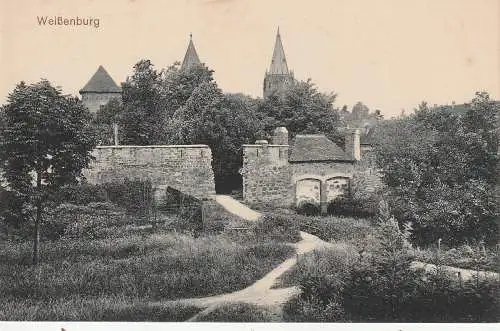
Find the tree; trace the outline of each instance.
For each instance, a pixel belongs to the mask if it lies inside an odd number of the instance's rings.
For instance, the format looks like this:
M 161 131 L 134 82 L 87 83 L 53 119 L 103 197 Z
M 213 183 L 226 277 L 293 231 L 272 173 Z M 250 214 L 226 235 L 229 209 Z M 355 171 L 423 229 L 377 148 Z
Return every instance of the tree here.
M 162 88 L 162 73 L 157 71 L 149 60 L 140 60 L 134 67 L 134 73 L 123 85 L 123 112 L 120 121 L 120 129 L 123 135 L 123 143 L 133 145 L 148 145 L 157 144 L 164 140 L 163 129 L 166 119 L 165 102 L 161 92 Z
M 369 115 L 369 108 L 361 102 L 358 102 L 353 106 L 351 114 L 352 113 L 353 120 L 357 121 L 365 119 L 367 119 Z
M 498 109 L 498 104 L 492 103 L 485 94 L 481 93 L 476 95 L 465 116 L 455 112 L 452 107 L 430 107 L 424 102 L 412 115 L 392 121 L 388 121 L 378 127 L 378 141 L 375 148 L 377 162 L 383 175 L 383 181 L 387 185 L 390 203 L 396 216 L 399 220 L 411 221 L 415 228 L 415 238 L 419 244 L 434 242 L 441 238 L 449 243 L 454 244 L 470 240 L 495 242 L 498 229 L 494 221 L 498 216 L 495 206 L 493 186 L 497 179 L 495 170 L 498 163 L 498 137 L 494 131 L 494 116 Z
M 0 146 L 0 163 L 4 169 L 9 188 L 25 203 L 35 208 L 34 227 L 33 254 L 33 264 L 37 265 L 39 258 L 39 249 L 40 227 L 44 205 L 51 191 L 66 184 L 76 183 L 81 174 L 82 169 L 89 165 L 91 158 L 91 150 L 96 146 L 96 136 L 90 126 L 91 115 L 78 98 L 62 95 L 61 89 L 53 87 L 46 79 L 29 86 L 22 82 L 8 95 L 8 102 L 2 108 L 6 125 L 2 127 Z
M 118 124 L 118 141 L 123 140 L 123 133 L 119 126 L 123 119 L 124 114 L 123 105 L 120 99 L 114 98 L 109 101 L 106 105 L 100 108 L 97 112 L 93 121 L 93 125 L 95 130 L 98 134 L 98 140 L 101 145 L 114 145 L 114 126 Z
M 270 133 L 275 128 L 279 126 L 286 126 L 292 138 L 297 134 L 308 134 L 324 133 L 331 139 L 343 145 L 343 141 L 337 131 L 337 128 L 340 121 L 338 110 L 333 107 L 336 96 L 335 94 L 327 94 L 319 92 L 312 82 L 308 81 L 296 82 L 286 87 L 284 90 L 274 94 L 263 100 L 259 108 L 259 112 L 263 114 L 265 123 L 266 131 Z

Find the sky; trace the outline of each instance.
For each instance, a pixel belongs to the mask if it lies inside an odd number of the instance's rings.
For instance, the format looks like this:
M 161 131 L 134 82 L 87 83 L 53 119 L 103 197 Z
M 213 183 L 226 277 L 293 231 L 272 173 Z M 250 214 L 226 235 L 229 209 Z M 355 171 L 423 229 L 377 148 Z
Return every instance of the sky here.
M 379 109 L 388 117 L 399 114 L 403 108 L 409 112 L 424 100 L 433 105 L 469 102 L 477 91 L 487 91 L 493 99 L 500 99 L 500 0 L 313 0 L 304 1 L 276 0 L 78 0 L 0 0 L 0 104 L 5 103 L 7 96 L 21 79 L 31 84 L 44 77 L 69 94 L 78 95 L 78 90 L 84 86 L 101 64 L 117 82 L 123 82 L 132 72 L 133 65 L 142 59 L 150 59 L 158 70 L 183 59 L 191 34 L 200 59 L 214 70 L 217 83 L 225 92 L 241 93 L 261 97 L 264 74 L 270 64 L 277 27 L 279 26 L 289 67 L 300 81 L 311 78 L 320 91 L 337 93 L 336 106 L 353 105 L 360 100 L 372 110 Z M 43 16 L 73 18 L 99 18 L 99 26 L 59 26 L 39 25 L 38 18 Z

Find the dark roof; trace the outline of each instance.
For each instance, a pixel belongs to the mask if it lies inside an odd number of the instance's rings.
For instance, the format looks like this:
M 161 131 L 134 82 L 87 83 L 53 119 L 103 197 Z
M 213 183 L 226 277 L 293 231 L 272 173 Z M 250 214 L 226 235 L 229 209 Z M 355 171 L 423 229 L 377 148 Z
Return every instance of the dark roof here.
M 102 65 L 101 65 L 85 86 L 78 92 L 83 93 L 88 92 L 107 93 L 121 93 L 122 90 L 115 82 L 107 72 Z
M 299 162 L 322 161 L 352 161 L 352 158 L 346 154 L 344 150 L 336 144 L 330 140 L 323 134 L 306 134 L 302 135 L 297 135 L 293 141 L 289 158 L 289 162 Z

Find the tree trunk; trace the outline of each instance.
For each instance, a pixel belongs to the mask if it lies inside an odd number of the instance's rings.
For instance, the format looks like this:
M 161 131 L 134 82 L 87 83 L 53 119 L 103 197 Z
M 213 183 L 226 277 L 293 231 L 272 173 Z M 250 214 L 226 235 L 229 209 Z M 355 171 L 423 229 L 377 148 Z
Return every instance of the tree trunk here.
M 42 206 L 41 185 L 41 172 L 37 172 L 37 187 L 36 214 L 34 231 L 33 254 L 33 265 L 37 265 L 39 261 L 39 255 L 40 233 L 40 226 L 42 210 Z

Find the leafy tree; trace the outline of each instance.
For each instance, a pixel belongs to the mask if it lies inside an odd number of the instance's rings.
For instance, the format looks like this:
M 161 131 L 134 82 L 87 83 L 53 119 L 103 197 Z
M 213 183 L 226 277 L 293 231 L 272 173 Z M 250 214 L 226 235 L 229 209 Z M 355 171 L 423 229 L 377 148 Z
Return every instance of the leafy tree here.
M 496 242 L 497 226 L 494 221 L 498 218 L 493 192 L 493 186 L 496 181 L 498 138 L 494 131 L 494 118 L 499 104 L 492 103 L 484 93 L 479 93 L 473 101 L 468 111 L 462 116 L 449 107 L 429 107 L 424 102 L 413 115 L 384 123 L 380 126 L 376 151 L 377 162 L 383 174 L 383 180 L 387 186 L 391 205 L 398 219 L 413 222 L 415 227 L 415 239 L 422 244 L 436 241 L 439 237 L 451 244 L 471 240 Z
M 352 110 L 352 114 L 353 120 L 358 120 L 367 119 L 369 115 L 369 108 L 361 102 L 357 102 L 353 107 Z
M 96 137 L 90 126 L 91 116 L 89 112 L 77 98 L 62 95 L 61 90 L 52 86 L 46 79 L 29 86 L 22 82 L 8 95 L 8 102 L 2 108 L 6 125 L 2 127 L 0 146 L 0 160 L 5 172 L 5 176 L 10 188 L 18 197 L 24 203 L 35 206 L 34 229 L 33 263 L 37 265 L 39 258 L 39 248 L 40 226 L 42 219 L 43 208 L 51 190 L 66 184 L 76 183 L 82 169 L 88 165 L 91 159 L 90 151 L 96 146 Z
M 120 121 L 120 129 L 123 134 L 123 143 L 133 145 L 149 145 L 156 144 L 164 139 L 163 133 L 163 129 L 166 120 L 165 103 L 162 97 L 162 73 L 157 71 L 149 60 L 140 60 L 134 67 L 134 74 L 122 85 L 123 93 L 123 112 Z
M 276 126 L 286 126 L 292 138 L 297 134 L 306 134 L 325 133 L 328 137 L 337 142 L 343 143 L 342 139 L 338 133 L 337 128 L 340 120 L 338 110 L 333 107 L 336 96 L 335 94 L 326 94 L 319 92 L 312 82 L 308 81 L 296 82 L 286 87 L 284 90 L 274 94 L 263 100 L 258 111 L 264 115 L 265 128 L 267 132 L 272 132 Z
M 114 145 L 114 126 L 118 124 L 118 141 L 122 141 L 124 134 L 120 128 L 120 124 L 123 119 L 123 105 L 120 99 L 115 98 L 110 100 L 106 105 L 102 107 L 98 110 L 92 123 L 95 129 L 98 134 L 98 140 L 101 145 Z
M 166 131 L 168 138 L 168 143 L 177 144 L 206 144 L 210 146 L 213 154 L 213 166 L 216 184 L 216 191 L 221 192 L 227 192 L 239 187 L 241 183 L 241 178 L 238 171 L 242 164 L 242 156 L 241 149 L 243 144 L 253 142 L 262 130 L 259 119 L 255 111 L 256 105 L 255 101 L 249 97 L 240 95 L 223 94 L 214 82 L 205 82 L 195 89 L 183 107 L 178 109 L 167 126 Z

